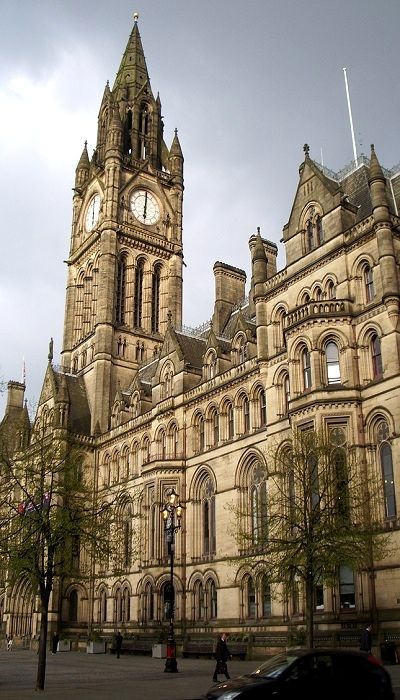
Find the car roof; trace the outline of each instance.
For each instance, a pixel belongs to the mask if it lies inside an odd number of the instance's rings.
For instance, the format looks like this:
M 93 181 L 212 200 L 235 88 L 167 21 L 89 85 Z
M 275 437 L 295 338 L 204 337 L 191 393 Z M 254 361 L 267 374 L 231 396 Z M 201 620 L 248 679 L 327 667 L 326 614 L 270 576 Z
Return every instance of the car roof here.
M 286 652 L 288 655 L 293 654 L 293 655 L 302 656 L 315 653 L 320 654 L 343 655 L 353 655 L 358 656 L 363 658 L 367 657 L 367 652 L 354 649 L 341 648 L 337 647 L 316 647 L 312 648 L 289 648 Z

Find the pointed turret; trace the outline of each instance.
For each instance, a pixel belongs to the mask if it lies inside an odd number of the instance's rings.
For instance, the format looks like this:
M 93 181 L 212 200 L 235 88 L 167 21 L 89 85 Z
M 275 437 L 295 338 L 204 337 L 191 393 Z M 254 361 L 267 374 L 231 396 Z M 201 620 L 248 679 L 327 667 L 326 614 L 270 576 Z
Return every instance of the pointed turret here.
M 88 155 L 87 146 L 87 141 L 85 141 L 83 150 L 76 168 L 75 185 L 76 189 L 82 187 L 88 177 L 90 164 Z
M 98 116 L 97 148 L 99 162 L 103 163 L 105 152 L 105 147 L 107 131 L 110 117 L 109 114 L 109 108 L 111 96 L 111 93 L 108 80 L 107 82 L 104 91 L 102 100 Z
M 369 182 L 373 212 L 374 225 L 378 246 L 379 265 L 381 274 L 382 286 L 382 298 L 386 305 L 393 328 L 397 328 L 399 320 L 399 301 L 400 293 L 392 227 L 386 190 L 386 179 L 375 151 L 374 145 L 371 143 L 371 152 Z
M 249 299 L 249 313 L 251 317 L 255 316 L 256 312 L 254 299 L 256 286 L 258 284 L 262 284 L 267 280 L 268 263 L 264 244 L 260 232 L 260 228 L 257 226 L 257 234 L 252 236 L 249 241 L 249 245 L 251 254 L 252 270 L 251 285 Z
M 178 136 L 178 132 L 176 128 L 170 150 L 169 163 L 170 172 L 174 177 L 174 183 L 183 185 L 183 166 L 184 160 L 182 151 Z
M 371 144 L 371 154 L 370 163 L 369 182 L 371 198 L 375 221 L 389 221 L 389 211 L 388 202 L 386 194 L 386 179 L 374 148 L 374 144 Z

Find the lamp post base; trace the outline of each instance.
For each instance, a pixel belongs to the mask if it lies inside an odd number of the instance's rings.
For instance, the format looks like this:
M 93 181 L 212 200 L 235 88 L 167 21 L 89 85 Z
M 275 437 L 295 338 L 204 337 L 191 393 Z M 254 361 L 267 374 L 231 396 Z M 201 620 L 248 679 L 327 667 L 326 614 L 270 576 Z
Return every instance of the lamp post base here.
M 164 672 L 173 673 L 177 673 L 178 671 L 176 655 L 176 645 L 173 631 L 173 627 L 171 624 L 167 644 L 167 654 Z
M 177 661 L 175 657 L 168 658 L 168 656 L 166 660 L 164 672 L 171 673 L 176 673 L 178 672 Z

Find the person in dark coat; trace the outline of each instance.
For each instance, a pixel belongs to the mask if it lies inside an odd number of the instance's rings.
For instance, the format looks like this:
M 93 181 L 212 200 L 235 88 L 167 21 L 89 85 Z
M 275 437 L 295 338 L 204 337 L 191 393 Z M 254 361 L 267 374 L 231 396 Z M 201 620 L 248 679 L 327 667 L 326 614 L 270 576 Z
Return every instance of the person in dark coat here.
M 54 632 L 52 638 L 52 640 L 51 653 L 54 654 L 57 652 L 59 637 L 60 636 L 56 633 L 58 632 Z
M 226 633 L 222 633 L 219 637 L 217 643 L 215 652 L 216 664 L 215 670 L 213 676 L 213 681 L 218 682 L 217 674 L 224 674 L 227 680 L 230 678 L 227 667 L 227 660 L 231 658 L 229 650 L 226 643 L 227 637 Z
M 116 649 L 116 653 L 118 660 L 120 657 L 121 650 L 123 638 L 119 630 L 118 631 L 115 639 Z
M 367 652 L 371 655 L 372 643 L 372 626 L 369 624 L 363 631 L 360 638 L 360 650 Z

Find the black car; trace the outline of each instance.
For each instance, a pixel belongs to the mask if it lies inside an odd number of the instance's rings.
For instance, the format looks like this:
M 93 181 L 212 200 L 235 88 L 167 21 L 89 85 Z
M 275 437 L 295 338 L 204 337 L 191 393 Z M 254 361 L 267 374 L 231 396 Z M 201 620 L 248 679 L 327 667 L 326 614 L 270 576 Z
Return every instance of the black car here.
M 321 648 L 317 649 L 293 649 L 270 658 L 263 663 L 250 674 L 236 677 L 211 687 L 205 696 L 206 700 L 250 700 L 274 698 L 274 700 L 289 700 L 303 698 L 310 700 L 394 700 L 391 677 L 378 659 L 363 652 L 342 649 Z

